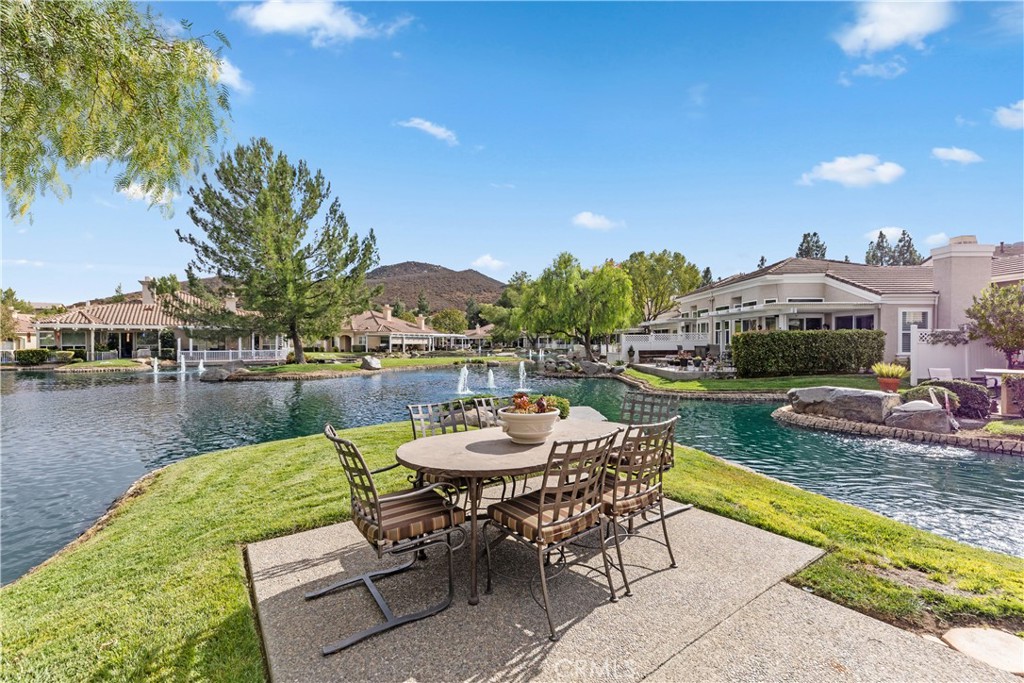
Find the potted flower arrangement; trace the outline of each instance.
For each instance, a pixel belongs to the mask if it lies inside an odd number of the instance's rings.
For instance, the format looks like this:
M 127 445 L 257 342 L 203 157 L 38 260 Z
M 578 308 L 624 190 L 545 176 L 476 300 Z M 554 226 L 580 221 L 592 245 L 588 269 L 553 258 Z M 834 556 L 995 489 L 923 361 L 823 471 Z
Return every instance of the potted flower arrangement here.
M 498 413 L 502 428 L 514 443 L 529 445 L 543 443 L 553 432 L 555 423 L 560 419 L 559 409 L 543 395 L 533 401 L 525 392 L 519 392 L 513 395 L 513 405 L 499 409 Z
M 907 369 L 902 365 L 895 363 L 878 362 L 871 366 L 871 370 L 877 377 L 881 390 L 891 393 L 897 392 L 899 388 L 901 380 L 907 373 Z

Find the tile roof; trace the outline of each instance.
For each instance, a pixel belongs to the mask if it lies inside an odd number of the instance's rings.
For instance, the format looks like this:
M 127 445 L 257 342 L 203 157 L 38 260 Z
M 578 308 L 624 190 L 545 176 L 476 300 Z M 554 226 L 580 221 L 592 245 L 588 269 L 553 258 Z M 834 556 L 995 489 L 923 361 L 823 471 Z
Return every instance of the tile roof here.
M 31 315 L 18 312 L 13 312 L 15 327 L 15 335 L 27 335 L 34 334 L 35 330 L 33 326 L 34 317 Z
M 1024 253 L 1009 256 L 994 258 L 992 264 L 992 277 L 1002 279 L 1024 278 Z
M 791 257 L 749 273 L 740 273 L 688 293 L 686 296 L 708 292 L 712 290 L 769 275 L 804 274 L 822 274 L 827 278 L 843 282 L 876 294 L 932 293 L 934 289 L 932 268 L 928 265 L 910 266 L 876 266 L 840 261 Z
M 410 334 L 438 334 L 438 332 L 429 326 L 422 330 L 417 324 L 408 322 L 394 316 L 389 320 L 385 320 L 384 313 L 371 310 L 351 316 L 347 329 L 356 332 Z
M 471 328 L 464 333 L 467 337 L 474 338 L 484 338 L 490 336 L 492 333 L 494 328 L 494 324 L 488 324 L 475 328 Z
M 71 327 L 80 326 L 152 328 L 170 328 L 183 326 L 181 321 L 167 314 L 159 304 L 143 304 L 141 300 L 129 300 L 117 303 L 99 304 L 74 308 L 62 313 L 38 319 L 36 324 L 41 327 Z M 199 302 L 198 298 L 180 292 L 177 296 Z

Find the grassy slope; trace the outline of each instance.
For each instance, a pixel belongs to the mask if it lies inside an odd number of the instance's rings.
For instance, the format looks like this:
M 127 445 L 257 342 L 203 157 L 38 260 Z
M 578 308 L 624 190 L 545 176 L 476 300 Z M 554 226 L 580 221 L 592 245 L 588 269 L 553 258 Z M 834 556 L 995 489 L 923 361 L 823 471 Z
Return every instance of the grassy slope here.
M 69 364 L 61 367 L 59 371 L 71 371 L 79 369 L 92 368 L 115 367 L 131 367 L 145 369 L 144 365 L 136 361 L 129 359 L 108 359 L 110 360 L 86 361 L 79 363 Z
M 878 390 L 878 383 L 874 375 L 823 375 L 730 379 L 667 380 L 629 367 L 625 372 L 627 376 L 647 382 L 655 389 L 681 391 L 727 391 L 756 392 L 760 391 L 785 393 L 789 389 L 816 386 L 833 386 Z
M 333 453 L 323 436 L 315 436 L 218 452 L 180 462 L 159 473 L 140 495 L 122 504 L 108 525 L 79 546 L 0 592 L 0 618 L 4 625 L 3 676 L 28 680 L 145 679 L 256 681 L 263 679 L 262 658 L 249 601 L 241 552 L 242 544 L 328 524 L 349 517 L 346 489 Z M 794 582 L 813 587 L 817 593 L 899 623 L 924 624 L 934 615 L 969 621 L 988 621 L 1024 630 L 1024 561 L 966 546 L 762 477 L 702 453 L 683 449 L 665 483 L 671 497 L 834 551 L 827 558 L 803 571 Z M 392 462 L 395 448 L 410 437 L 406 423 L 346 430 L 343 434 L 359 443 L 372 467 Z M 934 591 L 903 587 L 874 576 L 867 568 L 874 563 L 913 568 L 974 594 L 950 598 Z M 380 475 L 382 489 L 405 486 L 403 468 Z
M 448 366 L 472 360 L 495 361 L 502 363 L 517 363 L 522 359 L 503 357 L 423 357 L 421 358 L 386 358 L 380 359 L 383 368 L 419 367 L 428 366 Z M 275 374 L 290 373 L 304 373 L 360 370 L 360 363 L 328 364 L 311 363 L 303 364 L 291 364 L 276 366 L 253 367 L 249 369 L 255 373 Z

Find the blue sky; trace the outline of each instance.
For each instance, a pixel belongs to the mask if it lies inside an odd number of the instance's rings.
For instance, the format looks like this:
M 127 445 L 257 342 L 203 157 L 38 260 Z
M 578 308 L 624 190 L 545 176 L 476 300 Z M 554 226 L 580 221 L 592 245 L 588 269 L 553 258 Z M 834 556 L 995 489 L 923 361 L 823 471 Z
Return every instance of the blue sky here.
M 162 3 L 155 7 L 168 20 L 190 19 L 197 34 L 218 27 L 231 41 L 223 76 L 233 99 L 228 147 L 262 135 L 295 160 L 304 159 L 328 177 L 355 232 L 376 232 L 381 264 L 417 259 L 459 269 L 474 267 L 503 281 L 517 269 L 536 275 L 562 250 L 572 251 L 586 266 L 641 250 L 675 249 L 719 277 L 754 269 L 761 254 L 770 262 L 793 255 L 804 231 L 819 231 L 832 258 L 862 260 L 870 236 L 883 228 L 908 229 L 922 253 L 951 235 L 972 234 L 989 243 L 1024 239 L 1024 17 L 1021 3 L 561 3 L 440 3 L 274 4 L 254 3 Z M 186 197 L 177 198 L 171 220 L 137 198 L 113 192 L 113 174 L 98 164 L 69 177 L 74 196 L 62 203 L 46 196 L 33 205 L 34 222 L 3 220 L 3 285 L 32 300 L 71 302 L 110 294 L 119 282 L 130 292 L 142 276 L 182 272 L 192 253 L 174 236 L 174 228 L 191 231 Z

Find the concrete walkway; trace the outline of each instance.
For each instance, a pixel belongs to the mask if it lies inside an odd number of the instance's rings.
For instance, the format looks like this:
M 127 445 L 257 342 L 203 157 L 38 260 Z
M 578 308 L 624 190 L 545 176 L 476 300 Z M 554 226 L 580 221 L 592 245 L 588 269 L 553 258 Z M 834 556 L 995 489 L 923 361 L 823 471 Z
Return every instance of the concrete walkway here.
M 350 522 L 249 545 L 247 552 L 257 609 L 272 681 L 637 681 L 647 679 L 657 681 L 976 681 L 1021 683 L 1019 679 L 948 649 L 785 584 L 783 580 L 822 555 L 819 549 L 696 509 L 669 518 L 669 530 L 680 568 L 670 570 L 663 546 L 632 538 L 624 549 L 634 595 L 610 604 L 603 575 L 579 564 L 549 583 L 560 640 L 551 644 L 543 611 L 530 597 L 529 578 L 536 576 L 535 555 L 519 544 L 503 543 L 496 547 L 494 590 L 473 607 L 468 605 L 468 551 L 456 553 L 456 597 L 450 608 L 436 616 L 387 632 L 325 659 L 318 648 L 378 622 L 381 616 L 368 592 L 360 586 L 307 603 L 302 594 L 343 577 L 382 567 L 372 550 Z M 446 590 L 446 563 L 435 547 L 419 568 L 382 580 L 382 592 L 399 615 L 439 601 Z M 585 565 L 601 567 L 600 553 L 594 549 L 575 548 Z M 660 537 L 660 524 L 644 528 L 644 536 Z M 621 596 L 621 577 L 614 577 Z

